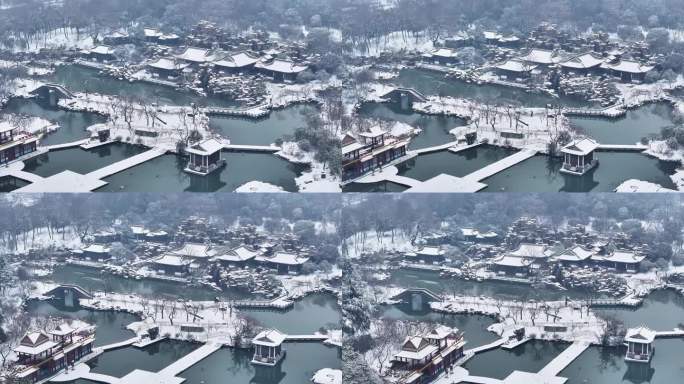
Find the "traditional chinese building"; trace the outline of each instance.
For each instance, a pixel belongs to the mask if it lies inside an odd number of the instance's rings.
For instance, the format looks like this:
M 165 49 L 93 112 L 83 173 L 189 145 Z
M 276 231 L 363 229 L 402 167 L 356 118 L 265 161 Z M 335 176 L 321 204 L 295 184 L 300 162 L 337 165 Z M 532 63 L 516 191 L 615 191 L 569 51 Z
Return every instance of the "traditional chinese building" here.
M 642 326 L 637 328 L 632 328 L 628 330 L 624 339 L 627 346 L 627 350 L 625 358 L 626 361 L 648 363 L 652 358 L 654 351 L 653 343 L 654 343 L 656 332 L 648 328 Z
M 598 265 L 624 272 L 637 272 L 641 263 L 645 258 L 645 256 L 636 254 L 630 251 L 624 251 L 618 250 L 606 255 L 593 255 L 590 259 Z
M 256 68 L 267 76 L 271 77 L 274 81 L 293 82 L 297 79 L 297 75 L 307 70 L 309 66 L 303 65 L 299 65 L 291 61 L 275 59 L 264 61 L 260 61 L 255 64 L 255 68 Z
M 261 255 L 257 256 L 255 260 L 266 267 L 276 269 L 279 274 L 296 274 L 301 273 L 304 264 L 308 262 L 310 258 L 295 253 L 277 252 L 272 256 L 268 257 Z
M 563 265 L 568 266 L 582 266 L 588 264 L 595 253 L 593 250 L 587 249 L 581 246 L 575 246 L 565 250 L 553 258 L 554 260 L 559 262 Z
M 81 252 L 74 252 L 74 255 L 80 258 L 84 259 L 88 261 L 94 261 L 103 262 L 111 259 L 110 249 L 108 246 L 101 244 L 92 244 L 77 251 Z
M 5 164 L 34 155 L 37 150 L 38 141 L 38 137 L 26 132 L 20 132 L 14 127 L 8 124 L 0 124 L 0 163 Z
M 161 58 L 146 65 L 148 69 L 152 74 L 165 79 L 173 79 L 177 78 L 182 75 L 183 71 L 190 65 L 182 61 L 171 58 Z
M 205 176 L 221 168 L 226 165 L 226 161 L 222 156 L 222 151 L 225 145 L 218 140 L 212 138 L 186 148 L 186 153 L 189 153 L 190 159 L 185 169 L 186 172 L 203 176 Z
M 463 348 L 466 343 L 461 332 L 457 329 L 439 325 L 426 334 L 406 337 L 401 347 L 401 351 L 393 356 L 392 363 L 393 368 L 411 372 L 403 382 L 409 384 L 428 383 L 437 376 L 452 366 L 463 357 Z
M 287 337 L 276 329 L 261 331 L 252 341 L 252 345 L 254 346 L 254 354 L 251 363 L 257 365 L 276 366 L 285 356 L 285 352 L 282 348 L 282 345 L 286 338 Z
M 225 252 L 218 252 L 218 256 L 216 256 L 216 260 L 223 266 L 241 267 L 255 263 L 255 259 L 259 254 L 259 252 L 245 246 L 238 246 L 240 247 L 233 248 Z
M 259 61 L 259 58 L 245 52 L 242 52 L 227 56 L 219 60 L 213 62 L 216 70 L 228 73 L 241 73 L 248 72 L 254 69 L 255 64 Z
M 581 176 L 593 168 L 598 164 L 598 160 L 595 155 L 595 151 L 599 146 L 597 142 L 588 138 L 576 140 L 568 144 L 561 149 L 561 153 L 563 154 L 563 164 L 560 171 L 564 173 Z
M 23 384 L 33 383 L 50 378 L 68 366 L 73 364 L 91 352 L 95 337 L 92 332 L 79 332 L 67 324 L 62 324 L 49 333 L 41 332 L 31 332 L 26 334 L 14 350 L 18 358 L 17 364 L 16 382 Z
M 181 277 L 188 275 L 190 271 L 190 266 L 193 260 L 175 255 L 166 254 L 156 259 L 152 262 L 155 271 L 160 274 Z
M 100 62 L 108 62 L 116 60 L 115 52 L 113 48 L 105 45 L 99 45 L 92 49 L 84 51 L 84 55 L 88 58 Z
M 400 158 L 406 155 L 408 146 L 410 141 L 408 138 L 398 138 L 389 135 L 388 132 L 376 127 L 367 132 L 358 133 L 359 140 L 349 135 L 343 139 L 342 148 L 343 159 L 342 163 L 343 167 L 343 179 L 350 179 L 361 176 L 375 169 L 379 168 Z

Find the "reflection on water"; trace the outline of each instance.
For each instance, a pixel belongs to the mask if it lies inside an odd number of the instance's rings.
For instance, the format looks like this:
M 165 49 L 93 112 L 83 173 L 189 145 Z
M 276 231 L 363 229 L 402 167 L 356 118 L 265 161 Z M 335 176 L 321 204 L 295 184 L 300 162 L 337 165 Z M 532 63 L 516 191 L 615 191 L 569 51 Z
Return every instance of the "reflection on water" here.
M 109 76 L 100 75 L 98 70 L 74 65 L 64 65 L 57 67 L 56 72 L 49 77 L 49 81 L 55 83 L 63 85 L 73 92 L 96 93 L 134 97 L 141 100 L 159 105 L 189 105 L 193 103 L 202 106 L 235 106 L 237 102 L 221 97 L 206 97 L 184 91 L 180 91 L 174 87 L 143 82 L 138 81 L 134 82 L 122 81 Z
M 641 138 L 649 136 L 651 134 L 660 134 L 662 128 L 674 125 L 672 118 L 672 108 L 669 104 L 663 103 L 655 103 L 627 111 L 626 116 L 618 119 L 586 118 L 574 117 L 570 119 L 572 124 L 575 128 L 603 144 L 634 144 L 640 142 Z
M 298 188 L 294 179 L 307 169 L 307 166 L 289 163 L 285 160 L 271 154 L 257 153 L 225 152 L 223 157 L 228 161 L 225 167 L 206 176 L 191 175 L 184 171 L 187 161 L 174 155 L 165 155 L 157 158 L 104 179 L 109 184 L 101 188 L 97 192 L 115 192 L 119 191 L 134 192 L 231 192 L 240 186 L 250 181 L 256 180 L 276 185 L 289 192 L 296 192 Z
M 45 153 L 37 156 L 25 161 L 24 171 L 34 173 L 43 177 L 48 177 L 62 172 L 68 170 L 81 174 L 86 174 L 109 165 L 134 156 L 148 150 L 141 146 L 132 145 L 121 143 L 113 143 L 88 150 L 77 148 L 62 149 Z
M 651 363 L 631 363 L 624 360 L 626 350 L 624 347 L 618 348 L 605 348 L 593 346 L 588 349 L 558 375 L 569 378 L 568 384 L 583 384 L 587 383 L 596 384 L 663 384 L 680 383 L 684 374 L 684 361 L 681 357 L 681 352 L 684 347 L 684 341 L 677 339 L 657 339 L 655 343 L 655 351 Z
M 427 95 L 441 95 L 478 100 L 489 103 L 500 105 L 508 105 L 532 107 L 542 107 L 548 104 L 579 107 L 589 105 L 588 102 L 571 97 L 561 96 L 560 98 L 542 93 L 529 93 L 520 89 L 489 84 L 475 84 L 456 79 L 446 79 L 444 74 L 430 71 L 409 68 L 401 71 L 399 77 L 390 80 L 391 83 L 415 89 Z
M 569 344 L 554 342 L 535 340 L 531 340 L 511 350 L 506 350 L 499 348 L 489 351 L 477 354 L 462 366 L 472 375 L 477 376 L 485 376 L 500 379 L 504 379 L 514 371 L 517 370 L 528 372 L 537 372 L 540 370 L 567 348 Z
M 300 384 L 309 383 L 312 376 L 318 369 L 325 368 L 341 369 L 341 361 L 339 349 L 325 346 L 320 343 L 286 343 L 283 347 L 287 355 L 277 367 L 256 367 L 250 363 L 252 355 L 252 350 L 223 348 L 179 375 L 187 379 L 189 384 L 223 384 L 228 383 L 273 384 Z
M 130 324 L 140 320 L 135 316 L 127 313 L 108 311 L 93 311 L 76 307 L 67 307 L 64 303 L 57 300 L 43 301 L 28 301 L 27 310 L 31 316 L 40 317 L 48 316 L 69 319 L 77 319 L 96 326 L 96 339 L 93 345 L 98 346 L 106 345 L 130 339 L 135 334 L 125 328 Z
M 12 98 L 2 112 L 20 114 L 35 117 L 40 117 L 60 126 L 59 129 L 41 138 L 40 144 L 44 146 L 72 142 L 89 137 L 89 133 L 86 130 L 89 126 L 105 122 L 106 118 L 94 113 L 76 112 L 66 111 L 45 106 L 38 99 L 28 99 Z
M 462 177 L 511 155 L 518 150 L 486 145 L 481 145 L 476 147 L 461 151 L 457 153 L 453 153 L 449 151 L 441 151 L 417 156 L 398 165 L 399 175 L 419 180 L 424 181 L 444 173 L 458 177 Z
M 597 152 L 599 162 L 598 166 L 582 176 L 567 175 L 559 172 L 562 164 L 561 160 L 542 155 L 535 156 L 480 182 L 488 185 L 484 192 L 612 192 L 625 181 L 631 179 L 637 179 L 658 184 L 666 188 L 677 189 L 669 176 L 675 173 L 678 166 L 677 162 L 662 161 L 636 152 Z
M 297 128 L 302 128 L 306 127 L 305 114 L 310 113 L 316 114 L 318 111 L 316 107 L 312 105 L 295 105 L 284 109 L 272 111 L 266 118 L 258 119 L 245 119 L 221 117 L 212 117 L 210 120 L 210 129 L 229 139 L 232 144 L 245 145 L 270 145 L 280 138 L 287 135 L 292 135 Z
M 461 118 L 436 115 L 428 115 L 416 113 L 408 111 L 402 111 L 398 104 L 388 103 L 364 103 L 359 110 L 359 114 L 363 117 L 368 117 L 388 121 L 399 121 L 410 125 L 416 128 L 420 128 L 422 132 L 413 138 L 409 147 L 411 149 L 419 149 L 447 143 L 454 141 L 454 137 L 449 132 L 451 129 L 465 125 L 465 121 Z

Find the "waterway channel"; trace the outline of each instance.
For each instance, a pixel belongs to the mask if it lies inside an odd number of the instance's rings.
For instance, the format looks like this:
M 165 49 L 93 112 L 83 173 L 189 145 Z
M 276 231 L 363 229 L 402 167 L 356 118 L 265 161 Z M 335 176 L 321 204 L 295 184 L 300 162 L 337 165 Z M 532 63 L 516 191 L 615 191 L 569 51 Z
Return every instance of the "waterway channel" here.
M 209 106 L 226 107 L 237 106 L 236 102 L 229 99 L 216 96 L 203 96 L 187 91 L 181 91 L 171 86 L 138 81 L 132 82 L 120 80 L 107 75 L 100 75 L 100 70 L 76 65 L 63 65 L 57 67 L 55 73 L 49 76 L 46 81 L 63 85 L 72 92 L 95 93 L 132 97 L 159 105 L 188 105 L 194 103 L 200 106 Z
M 225 167 L 206 176 L 192 175 L 184 171 L 187 160 L 171 154 L 159 157 L 104 179 L 109 184 L 97 190 L 97 192 L 231 192 L 243 184 L 254 180 L 268 183 L 282 187 L 286 191 L 295 193 L 298 189 L 294 179 L 302 174 L 308 167 L 304 165 L 291 163 L 272 154 L 264 153 L 230 152 L 224 152 L 223 156 L 227 163 Z
M 451 129 L 465 125 L 465 120 L 456 117 L 427 115 L 410 111 L 402 111 L 398 105 L 393 103 L 364 103 L 358 111 L 358 114 L 365 118 L 373 118 L 385 121 L 396 121 L 404 123 L 416 128 L 421 129 L 421 133 L 414 137 L 409 145 L 409 149 L 418 149 L 430 147 L 451 142 L 455 139 L 449 132 Z
M 549 104 L 554 105 L 561 104 L 565 106 L 580 107 L 591 105 L 587 102 L 573 97 L 556 97 L 548 94 L 527 92 L 521 89 L 491 84 L 482 84 L 470 83 L 454 78 L 445 78 L 444 73 L 412 68 L 407 68 L 400 71 L 399 76 L 387 82 L 409 88 L 413 88 L 426 95 L 440 95 L 477 100 L 488 103 L 500 105 L 509 105 L 531 107 L 543 107 Z

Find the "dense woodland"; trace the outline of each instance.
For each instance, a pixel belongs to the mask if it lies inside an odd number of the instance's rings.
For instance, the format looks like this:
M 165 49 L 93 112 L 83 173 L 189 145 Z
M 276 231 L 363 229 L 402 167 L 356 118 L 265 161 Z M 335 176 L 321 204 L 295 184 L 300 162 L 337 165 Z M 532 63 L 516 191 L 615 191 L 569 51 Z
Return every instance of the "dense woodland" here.
M 141 28 L 146 25 L 159 25 L 178 32 L 186 31 L 200 20 L 214 21 L 223 27 L 236 32 L 251 27 L 291 34 L 301 31 L 301 25 L 308 28 L 325 27 L 341 31 L 345 43 L 366 43 L 392 32 L 403 32 L 407 34 L 427 32 L 436 38 L 472 27 L 482 29 L 497 29 L 503 32 L 525 34 L 543 21 L 554 23 L 565 30 L 576 32 L 591 30 L 617 33 L 626 38 L 646 39 L 665 51 L 682 51 L 681 43 L 669 43 L 667 30 L 680 30 L 684 21 L 684 9 L 680 0 L 522 0 L 513 2 L 502 0 L 255 0 L 120 0 L 116 1 L 82 0 L 47 1 L 43 0 L 5 0 L 5 8 L 0 13 L 0 37 L 6 41 L 10 38 L 31 38 L 66 26 L 95 34 L 101 33 L 103 28 Z
M 38 198 L 25 197 L 19 200 L 8 198 L 0 200 L 0 243 L 9 250 L 21 245 L 30 247 L 38 234 L 45 231 L 53 238 L 58 239 L 70 234 L 83 237 L 103 228 L 118 228 L 123 230 L 130 225 L 141 225 L 170 231 L 183 220 L 191 216 L 207 217 L 218 226 L 238 223 L 242 225 L 251 224 L 262 226 L 268 231 L 279 232 L 294 231 L 302 236 L 303 241 L 310 244 L 330 243 L 337 244 L 337 235 L 333 232 L 323 234 L 317 233 L 316 223 L 323 223 L 336 227 L 339 216 L 340 199 L 332 195 L 305 196 L 291 195 L 260 195 L 246 196 L 231 194 L 196 195 L 188 194 L 118 194 L 88 195 L 48 194 Z
M 447 224 L 452 231 L 462 227 L 475 227 L 482 230 L 489 229 L 502 234 L 519 217 L 533 217 L 552 228 L 575 224 L 590 225 L 595 230 L 606 233 L 621 231 L 631 235 L 634 240 L 649 245 L 648 259 L 653 263 L 666 264 L 670 259 L 679 264 L 684 263 L 684 255 L 682 251 L 682 229 L 684 225 L 684 208 L 679 196 L 615 194 L 504 194 L 448 195 L 433 194 L 390 197 L 384 196 L 345 197 L 346 201 L 343 210 L 340 230 L 342 238 L 350 238 L 361 233 L 402 235 L 410 239 L 415 239 L 420 235 L 440 230 Z

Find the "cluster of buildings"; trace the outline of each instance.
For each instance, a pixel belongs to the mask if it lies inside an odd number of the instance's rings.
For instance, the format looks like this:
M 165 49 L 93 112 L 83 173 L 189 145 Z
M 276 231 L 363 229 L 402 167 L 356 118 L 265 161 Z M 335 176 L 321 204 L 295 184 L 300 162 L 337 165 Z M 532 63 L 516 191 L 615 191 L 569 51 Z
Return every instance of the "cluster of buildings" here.
M 81 359 L 92 352 L 95 335 L 93 330 L 86 331 L 74 329 L 68 323 L 63 323 L 51 331 L 47 332 L 39 331 L 33 331 L 26 334 L 20 341 L 14 351 L 18 358 L 14 367 L 14 382 L 21 384 L 32 384 L 51 377 L 68 367 L 72 366 Z
M 400 255 L 401 259 L 408 262 L 438 265 L 455 261 L 448 259 L 444 244 L 468 244 L 472 246 L 463 252 L 472 260 L 477 260 L 496 276 L 529 279 L 540 276 L 551 276 L 556 268 L 561 267 L 571 270 L 585 268 L 597 269 L 601 268 L 621 273 L 634 273 L 639 271 L 641 265 L 646 259 L 643 247 L 634 245 L 629 236 L 623 233 L 612 234 L 609 238 L 593 232 L 588 232 L 584 226 L 579 225 L 553 230 L 541 224 L 535 219 L 523 217 L 514 222 L 503 236 L 489 230 L 483 231 L 473 228 L 460 228 L 456 234 L 438 233 L 429 235 L 424 245 Z
M 155 28 L 143 28 L 141 37 L 122 31 L 117 31 L 104 37 L 103 44 L 80 52 L 85 59 L 105 63 L 115 62 L 122 58 L 117 57 L 116 46 L 127 44 L 137 44 L 142 43 L 156 47 L 147 51 L 154 53 L 155 58 L 146 62 L 145 67 L 154 77 L 167 80 L 178 80 L 182 75 L 197 73 L 201 70 L 207 70 L 219 75 L 230 74 L 261 74 L 275 81 L 285 81 L 292 82 L 297 79 L 297 75 L 309 69 L 309 62 L 317 58 L 308 56 L 304 52 L 304 47 L 298 44 L 277 43 L 270 40 L 267 34 L 260 32 L 250 32 L 240 35 L 232 34 L 207 21 L 198 23 L 185 37 L 172 33 L 167 33 Z
M 516 249 L 502 254 L 498 257 L 491 261 L 490 269 L 500 275 L 511 275 L 517 277 L 528 277 L 541 269 L 555 264 L 559 264 L 566 267 L 602 267 L 621 272 L 638 272 L 640 264 L 645 260 L 645 256 L 632 251 L 622 250 L 589 249 L 579 245 L 568 248 L 558 252 L 542 244 L 522 244 Z
M 627 58 L 623 58 L 617 54 L 604 57 L 594 52 L 572 53 L 566 53 L 555 50 L 548 50 L 532 48 L 521 55 L 507 60 L 493 67 L 502 78 L 511 79 L 527 78 L 546 74 L 554 70 L 559 70 L 564 73 L 572 73 L 580 75 L 592 75 L 596 76 L 605 75 L 616 77 L 626 82 L 643 81 L 647 73 L 653 70 L 655 66 Z
M 197 270 L 212 263 L 217 263 L 221 265 L 237 268 L 254 267 L 260 267 L 273 270 L 280 274 L 296 274 L 301 273 L 303 265 L 309 261 L 309 257 L 300 253 L 291 253 L 273 250 L 272 248 L 255 250 L 245 246 L 234 247 L 220 246 L 213 246 L 205 244 L 187 243 L 181 247 L 165 253 L 151 261 L 151 267 L 159 274 L 180 277 L 188 276 L 193 270 Z
M 622 44 L 611 41 L 605 33 L 596 33 L 586 36 L 577 36 L 561 30 L 551 24 L 543 23 L 526 37 L 502 34 L 495 31 L 483 31 L 480 36 L 463 33 L 444 39 L 443 46 L 429 53 L 422 55 L 422 60 L 436 65 L 454 66 L 459 64 L 459 49 L 473 46 L 483 48 L 483 54 L 491 62 L 496 63 L 491 68 L 504 80 L 526 80 L 531 78 L 544 82 L 551 71 L 569 74 L 619 77 L 624 82 L 643 81 L 646 74 L 655 68 L 647 45 L 639 42 Z
M 150 270 L 161 276 L 184 278 L 197 272 L 206 270 L 214 266 L 230 269 L 261 268 L 274 271 L 280 274 L 299 274 L 311 258 L 307 255 L 315 249 L 303 245 L 297 235 L 289 233 L 276 235 L 270 235 L 259 232 L 255 226 L 249 225 L 233 228 L 223 228 L 202 217 L 190 217 L 182 222 L 174 233 L 163 230 L 153 230 L 140 226 L 132 226 L 123 234 L 108 228 L 95 232 L 91 237 L 93 242 L 79 249 L 71 250 L 69 256 L 73 259 L 91 263 L 103 263 L 108 262 L 125 263 L 125 260 L 116 260 L 117 255 L 113 255 L 111 243 L 130 241 L 142 245 L 154 245 L 150 247 L 142 247 L 135 254 L 144 257 Z
M 403 372 L 402 383 L 409 384 L 421 384 L 431 382 L 434 378 L 453 367 L 464 355 L 463 348 L 466 343 L 463 333 L 457 329 L 438 324 L 428 332 L 419 335 L 407 336 L 401 345 L 401 350 L 392 357 L 392 369 Z

